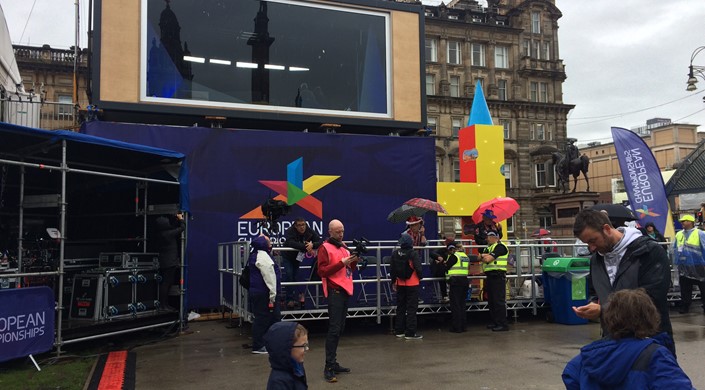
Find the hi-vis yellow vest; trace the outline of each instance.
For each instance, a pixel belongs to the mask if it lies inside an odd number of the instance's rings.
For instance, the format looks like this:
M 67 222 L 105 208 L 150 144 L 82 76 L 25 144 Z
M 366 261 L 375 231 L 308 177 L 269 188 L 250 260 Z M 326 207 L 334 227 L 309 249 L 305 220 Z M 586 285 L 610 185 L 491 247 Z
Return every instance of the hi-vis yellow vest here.
M 681 266 L 692 265 L 702 265 L 705 261 L 703 254 L 701 250 L 700 238 L 698 229 L 693 228 L 686 241 L 683 229 L 675 234 L 675 255 L 674 264 Z
M 463 252 L 459 251 L 454 254 L 458 260 L 448 271 L 448 277 L 461 276 L 468 276 L 469 257 Z
M 495 261 L 491 263 L 482 263 L 482 268 L 483 272 L 494 271 L 500 271 L 507 272 L 508 256 L 508 250 L 506 254 L 495 259 Z M 496 245 L 501 245 L 507 247 L 503 244 L 499 242 L 486 248 L 482 253 L 492 253 Z

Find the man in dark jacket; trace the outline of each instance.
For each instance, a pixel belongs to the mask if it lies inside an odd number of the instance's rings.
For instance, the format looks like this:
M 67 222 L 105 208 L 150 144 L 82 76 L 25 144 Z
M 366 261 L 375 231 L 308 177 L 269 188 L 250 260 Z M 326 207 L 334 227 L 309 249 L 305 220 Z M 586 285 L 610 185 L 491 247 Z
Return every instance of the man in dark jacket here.
M 296 322 L 279 322 L 272 325 L 264 336 L 264 340 L 266 348 L 269 352 L 269 359 L 271 370 L 267 385 L 267 390 L 291 390 L 308 389 L 304 366 L 304 357 L 309 348 L 308 343 L 308 333 L 306 328 Z
M 157 236 L 157 241 L 159 253 L 159 265 L 162 282 L 159 289 L 159 299 L 163 309 L 170 310 L 176 310 L 169 305 L 168 298 L 168 294 L 171 287 L 174 283 L 177 272 L 181 263 L 179 253 L 179 240 L 185 228 L 183 213 L 176 214 L 174 223 L 166 216 L 162 216 L 158 217 L 155 223 L 158 231 Z
M 672 337 L 672 330 L 667 299 L 671 278 L 669 260 L 663 248 L 650 238 L 642 235 L 638 229 L 626 227 L 614 228 L 605 213 L 593 210 L 583 210 L 576 217 L 574 225 L 574 235 L 585 243 L 593 254 L 590 263 L 590 273 L 588 282 L 596 294 L 596 298 L 586 305 L 572 308 L 578 317 L 586 319 L 596 319 L 600 317 L 604 307 L 609 304 L 609 294 L 622 289 L 644 288 L 653 301 L 660 315 L 660 331 L 666 332 Z M 669 349 L 675 353 L 675 346 L 671 340 Z M 609 336 L 607 330 L 603 327 L 603 336 Z
M 283 276 L 283 282 L 295 282 L 299 267 L 304 257 L 307 256 L 315 258 L 315 252 L 322 243 L 320 235 L 308 226 L 304 218 L 298 217 L 292 226 L 287 229 L 285 233 L 285 241 L 284 246 L 296 249 L 296 251 L 285 251 L 282 256 Z M 293 286 L 286 287 L 287 301 L 287 305 L 290 309 L 295 307 L 297 298 L 302 303 L 304 299 L 303 292 Z
M 447 289 L 446 274 L 446 263 L 450 256 L 450 254 L 447 247 L 455 242 L 455 233 L 446 233 L 442 248 L 437 249 L 429 254 L 431 276 L 435 278 L 442 278 L 442 280 L 438 282 L 437 281 L 441 295 L 440 300 L 441 303 L 445 303 L 449 302 Z

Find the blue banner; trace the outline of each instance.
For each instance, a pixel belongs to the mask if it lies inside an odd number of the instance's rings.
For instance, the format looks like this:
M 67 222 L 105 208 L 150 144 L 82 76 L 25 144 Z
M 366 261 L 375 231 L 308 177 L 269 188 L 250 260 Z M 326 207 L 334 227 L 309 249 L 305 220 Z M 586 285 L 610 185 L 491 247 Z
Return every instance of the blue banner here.
M 396 240 L 406 227 L 404 223 L 393 224 L 385 220 L 389 213 L 411 198 L 418 197 L 436 200 L 436 175 L 434 141 L 433 137 L 403 137 L 225 129 L 91 122 L 84 125 L 82 131 L 88 134 L 182 152 L 186 155 L 189 171 L 189 190 L 192 218 L 189 222 L 189 232 L 187 252 L 188 308 L 214 307 L 219 305 L 219 288 L 217 266 L 217 243 L 251 239 L 261 231 L 261 204 L 271 198 L 282 200 L 291 206 L 291 211 L 278 221 L 279 233 L 269 232 L 275 244 L 283 243 L 283 233 L 297 216 L 301 216 L 324 238 L 328 237 L 328 224 L 331 219 L 340 219 L 345 225 L 345 241 L 363 237 L 372 240 Z M 433 212 L 425 217 L 426 237 L 436 239 L 437 221 Z
M 630 204 L 642 227 L 648 222 L 652 222 L 661 233 L 665 232 L 669 208 L 662 176 L 660 169 L 649 147 L 638 134 L 623 128 L 612 127 L 611 129 L 617 156 Z
M 55 307 L 53 291 L 47 286 L 16 289 L 0 289 L 0 362 L 45 352 L 52 348 L 54 339 Z

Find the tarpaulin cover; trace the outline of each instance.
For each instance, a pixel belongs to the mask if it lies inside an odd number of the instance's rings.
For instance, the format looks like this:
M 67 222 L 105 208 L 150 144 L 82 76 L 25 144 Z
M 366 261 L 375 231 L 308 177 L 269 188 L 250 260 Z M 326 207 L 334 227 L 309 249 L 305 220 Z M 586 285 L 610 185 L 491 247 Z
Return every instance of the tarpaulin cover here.
M 217 243 L 250 239 L 259 233 L 257 215 L 261 216 L 260 205 L 268 199 L 277 197 L 292 204 L 291 212 L 281 219 L 284 230 L 296 216 L 301 216 L 324 237 L 328 236 L 328 224 L 331 219 L 339 219 L 345 224 L 345 240 L 363 237 L 373 240 L 396 240 L 406 227 L 403 223 L 393 224 L 386 220 L 389 213 L 414 196 L 436 200 L 436 163 L 433 137 L 401 137 L 203 128 L 92 122 L 83 126 L 82 131 L 88 134 L 179 151 L 185 154 L 189 163 L 191 211 L 187 251 L 188 274 L 187 281 L 188 307 L 212 307 L 220 304 L 218 296 Z M 430 213 L 425 217 L 427 238 L 436 238 L 437 226 L 435 214 Z M 277 234 L 270 233 L 275 243 L 283 241 L 281 232 Z
M 61 162 L 61 140 L 67 140 L 67 163 L 69 168 L 102 172 L 173 181 L 177 178 L 180 184 L 180 201 L 182 210 L 189 210 L 188 189 L 188 172 L 184 154 L 174 151 L 125 142 L 64 130 L 50 131 L 19 126 L 0 122 L 0 158 L 42 164 L 59 166 Z

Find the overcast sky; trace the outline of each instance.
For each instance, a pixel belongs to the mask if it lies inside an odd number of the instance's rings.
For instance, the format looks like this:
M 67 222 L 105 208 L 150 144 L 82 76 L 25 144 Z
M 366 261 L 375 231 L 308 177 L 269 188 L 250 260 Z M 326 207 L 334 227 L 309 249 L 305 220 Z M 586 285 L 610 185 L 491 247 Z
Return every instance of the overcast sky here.
M 569 115 L 568 136 L 578 138 L 580 143 L 592 141 L 611 142 L 610 127 L 616 126 L 629 128 L 645 124 L 646 119 L 657 117 L 669 118 L 680 123 L 705 124 L 705 80 L 699 79 L 699 89 L 692 93 L 685 90 L 691 54 L 697 47 L 705 45 L 705 2 L 701 0 L 555 0 L 563 15 L 559 22 L 560 57 L 566 67 L 567 79 L 564 84 L 564 103 L 576 105 Z M 74 17 L 75 13 L 74 0 L 0 0 L 6 18 L 13 43 L 37 45 L 47 44 L 59 48 L 68 48 L 75 43 Z M 87 1 L 81 0 L 80 47 L 86 47 Z M 705 65 L 705 51 L 694 59 L 694 64 Z M 428 0 L 427 4 L 439 1 Z

